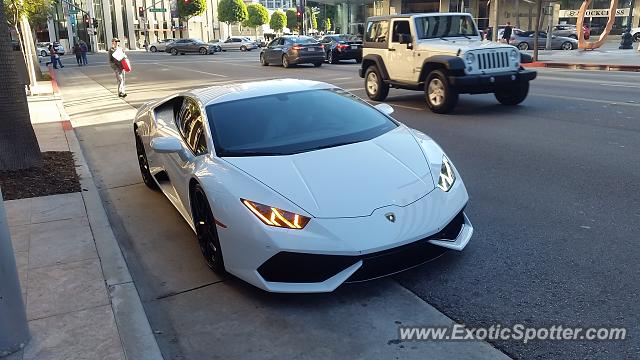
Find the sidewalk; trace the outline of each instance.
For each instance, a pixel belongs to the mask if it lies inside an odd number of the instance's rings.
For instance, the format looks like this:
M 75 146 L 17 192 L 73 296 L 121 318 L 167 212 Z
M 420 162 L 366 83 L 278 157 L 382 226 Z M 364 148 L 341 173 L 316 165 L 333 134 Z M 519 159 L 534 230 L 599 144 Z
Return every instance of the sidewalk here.
M 74 156 L 83 192 L 5 201 L 9 226 L 32 338 L 24 349 L 5 358 L 10 360 L 87 359 L 162 359 L 135 287 L 115 239 L 72 128 L 65 113 L 60 96 L 41 91 L 40 95 L 28 97 L 32 123 L 42 151 L 71 151 Z M 41 89 L 52 89 L 51 82 L 42 82 Z
M 539 51 L 539 62 L 530 64 L 529 67 L 569 68 L 574 69 L 597 70 L 626 71 L 640 71 L 640 51 L 637 50 L 640 44 L 636 42 L 633 49 L 623 50 L 618 49 L 619 41 L 615 42 L 609 41 L 603 47 L 593 50 L 575 50 L 569 51 L 553 50 L 555 51 L 543 50 Z M 528 54 L 532 55 L 533 51 L 527 51 Z

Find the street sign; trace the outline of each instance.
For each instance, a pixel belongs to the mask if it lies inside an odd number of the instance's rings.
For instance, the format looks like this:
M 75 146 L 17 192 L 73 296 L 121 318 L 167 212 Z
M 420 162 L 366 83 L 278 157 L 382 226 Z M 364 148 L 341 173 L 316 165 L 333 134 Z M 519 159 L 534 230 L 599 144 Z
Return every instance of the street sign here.
M 74 15 L 78 13 L 78 11 L 79 10 L 70 8 L 68 12 L 70 15 Z
M 164 8 L 152 8 L 148 10 L 151 12 L 166 12 L 166 9 Z

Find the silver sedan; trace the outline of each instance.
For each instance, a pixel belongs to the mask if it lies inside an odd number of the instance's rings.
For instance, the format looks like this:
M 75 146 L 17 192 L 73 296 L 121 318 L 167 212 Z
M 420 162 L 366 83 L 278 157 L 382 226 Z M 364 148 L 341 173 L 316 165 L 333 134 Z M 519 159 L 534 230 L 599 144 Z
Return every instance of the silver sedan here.
M 167 45 L 173 42 L 175 40 L 171 38 L 167 38 L 169 39 L 162 39 L 150 44 L 148 49 L 152 52 L 163 51 L 165 51 Z
M 511 37 L 510 44 L 517 47 L 520 50 L 528 50 L 534 48 L 535 33 L 531 31 L 518 33 Z M 551 50 L 572 50 L 578 48 L 578 41 L 572 38 L 557 36 L 551 36 Z M 547 34 L 544 32 L 540 32 L 538 37 L 539 47 L 541 50 L 545 47 L 547 39 Z

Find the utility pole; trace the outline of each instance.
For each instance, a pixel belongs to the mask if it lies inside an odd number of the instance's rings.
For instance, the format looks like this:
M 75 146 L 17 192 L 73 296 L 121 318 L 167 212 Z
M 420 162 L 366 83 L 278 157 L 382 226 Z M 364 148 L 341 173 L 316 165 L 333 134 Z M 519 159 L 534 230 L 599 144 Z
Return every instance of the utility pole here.
M 542 0 L 537 0 L 537 5 L 536 24 L 534 36 L 534 47 L 533 62 L 538 61 L 539 38 L 539 31 L 542 12 Z
M 628 31 L 631 32 L 631 30 L 633 27 L 633 12 L 635 5 L 635 0 L 630 0 L 630 8 L 628 17 L 627 22 Z
M 552 30 L 553 24 L 552 26 L 553 8 L 553 4 L 549 3 L 549 4 L 545 6 L 545 14 L 547 17 L 547 35 L 545 47 L 546 50 L 551 50 Z
M 22 298 L 14 254 L 9 234 L 8 225 L 1 193 L 0 191 L 0 357 L 8 355 L 24 347 L 30 338 L 24 303 Z

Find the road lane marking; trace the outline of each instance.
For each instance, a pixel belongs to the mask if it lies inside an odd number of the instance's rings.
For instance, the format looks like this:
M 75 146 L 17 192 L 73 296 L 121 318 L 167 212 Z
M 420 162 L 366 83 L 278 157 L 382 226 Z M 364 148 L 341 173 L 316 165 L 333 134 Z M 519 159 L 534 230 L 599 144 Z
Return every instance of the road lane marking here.
M 619 105 L 635 107 L 640 107 L 640 104 L 635 103 L 621 102 L 614 101 L 608 100 L 603 100 L 587 98 L 567 96 L 557 95 L 544 94 L 540 93 L 530 93 L 530 95 L 550 98 L 568 100 L 578 101 L 591 102 L 605 104 L 615 106 Z
M 598 85 L 605 86 L 617 87 L 634 88 L 640 88 L 640 86 L 634 85 L 615 84 L 609 83 L 602 83 Z
M 170 65 L 162 64 L 158 63 L 157 65 L 162 66 L 179 69 L 184 71 L 188 71 L 215 76 L 219 77 L 228 78 L 228 76 L 214 73 L 196 70 L 183 67 L 174 66 Z

